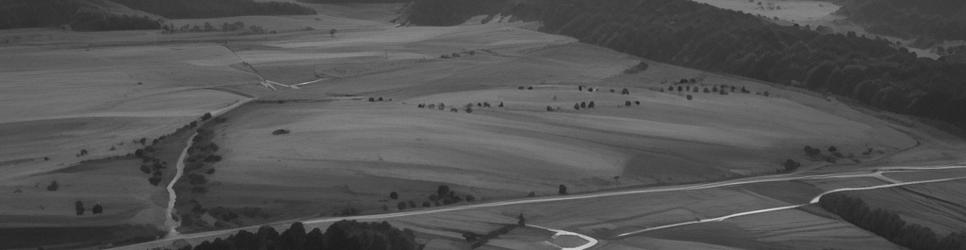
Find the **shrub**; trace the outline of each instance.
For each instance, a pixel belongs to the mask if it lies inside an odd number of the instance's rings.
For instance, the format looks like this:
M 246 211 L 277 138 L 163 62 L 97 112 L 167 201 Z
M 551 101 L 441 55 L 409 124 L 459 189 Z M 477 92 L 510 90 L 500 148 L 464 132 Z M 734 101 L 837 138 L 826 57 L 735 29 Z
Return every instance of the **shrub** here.
M 59 188 L 59 183 L 55 180 L 51 182 L 46 188 L 47 191 L 57 191 Z
M 561 184 L 558 188 L 558 194 L 563 195 L 564 195 L 568 194 L 567 187 L 565 185 Z
M 783 165 L 785 169 L 786 172 L 792 172 L 798 169 L 801 165 L 800 163 L 791 159 L 787 159 L 784 163 Z
M 398 193 L 394 191 L 390 193 L 389 197 L 394 200 L 397 200 L 398 198 Z
M 103 209 L 102 205 L 98 204 L 96 204 L 92 209 L 92 214 L 99 214 L 103 213 Z
M 291 130 L 284 129 L 278 129 L 272 132 L 273 135 L 283 135 L 292 133 L 289 131 Z
M 78 201 L 75 202 L 75 212 L 77 216 L 80 216 L 84 214 L 85 210 L 83 203 L 83 202 L 78 200 Z

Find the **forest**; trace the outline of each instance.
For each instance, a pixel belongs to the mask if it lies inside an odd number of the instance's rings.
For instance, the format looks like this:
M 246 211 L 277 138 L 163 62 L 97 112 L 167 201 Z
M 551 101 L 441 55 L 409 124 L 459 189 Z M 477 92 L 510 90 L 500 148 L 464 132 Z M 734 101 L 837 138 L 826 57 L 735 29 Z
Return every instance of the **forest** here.
M 945 121 L 966 129 L 966 89 L 966 64 L 950 61 L 919 58 L 914 54 L 887 41 L 859 36 L 853 33 L 837 34 L 818 31 L 817 27 L 783 26 L 759 17 L 688 1 L 666 0 L 574 0 L 568 1 L 536 0 L 523 2 L 502 0 L 416 0 L 407 19 L 412 23 L 427 25 L 451 25 L 480 14 L 506 14 L 520 19 L 543 22 L 541 31 L 575 37 L 584 42 L 663 62 L 721 73 L 737 75 L 852 98 L 862 103 L 890 111 Z
M 292 224 L 288 229 L 279 234 L 273 227 L 263 226 L 255 233 L 242 230 L 224 239 L 220 238 L 210 241 L 205 241 L 193 247 L 189 246 L 180 248 L 180 250 L 240 250 L 275 249 L 298 250 L 318 249 L 335 250 L 383 250 L 387 249 L 408 250 L 414 250 L 418 248 L 413 231 L 397 229 L 386 222 L 377 223 L 373 222 L 340 221 L 329 226 L 324 232 L 317 228 L 307 232 L 302 223 L 297 222 Z
M 966 1 L 956 0 L 917 0 L 913 1 L 905 0 L 839 0 L 835 2 L 843 6 L 839 13 L 865 26 L 874 33 L 907 38 L 913 38 L 927 40 L 966 40 L 966 14 Z
M 823 209 L 836 214 L 851 223 L 876 234 L 896 244 L 915 250 L 941 249 L 946 250 L 966 249 L 966 232 L 952 233 L 945 236 L 939 235 L 927 227 L 906 222 L 895 212 L 879 208 L 875 209 L 870 208 L 863 200 L 840 193 L 834 193 L 820 198 L 820 205 Z

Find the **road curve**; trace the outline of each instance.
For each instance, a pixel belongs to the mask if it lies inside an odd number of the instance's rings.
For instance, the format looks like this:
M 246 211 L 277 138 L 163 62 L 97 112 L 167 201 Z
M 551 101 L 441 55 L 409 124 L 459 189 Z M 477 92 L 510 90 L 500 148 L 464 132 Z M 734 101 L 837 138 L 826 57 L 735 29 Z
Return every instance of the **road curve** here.
M 584 250 L 593 247 L 599 243 L 598 239 L 581 234 L 573 232 L 556 229 L 549 228 L 531 224 L 527 224 L 527 226 L 541 229 L 551 231 L 555 233 L 552 237 L 554 239 L 561 236 L 573 236 L 578 237 L 586 241 L 588 243 L 575 247 L 562 247 L 553 243 L 552 244 L 563 250 Z
M 953 169 L 966 169 L 966 166 L 958 166 L 916 167 L 892 167 L 876 168 L 853 172 L 811 175 L 802 175 L 788 174 L 753 177 L 702 184 L 694 184 L 674 186 L 652 187 L 631 190 L 613 191 L 575 195 L 546 197 L 500 201 L 489 203 L 471 204 L 467 205 L 392 213 L 343 217 L 333 217 L 304 220 L 300 221 L 307 226 L 314 224 L 331 223 L 343 220 L 381 220 L 412 216 L 486 208 L 521 205 L 611 197 L 651 193 L 677 191 L 700 190 L 758 183 L 800 180 L 831 179 L 868 177 L 874 178 L 877 172 L 919 171 Z M 279 222 L 224 230 L 185 234 L 161 240 L 120 247 L 115 249 L 144 249 L 181 239 L 191 239 L 208 238 L 229 235 L 240 230 L 257 230 L 259 226 L 278 224 Z

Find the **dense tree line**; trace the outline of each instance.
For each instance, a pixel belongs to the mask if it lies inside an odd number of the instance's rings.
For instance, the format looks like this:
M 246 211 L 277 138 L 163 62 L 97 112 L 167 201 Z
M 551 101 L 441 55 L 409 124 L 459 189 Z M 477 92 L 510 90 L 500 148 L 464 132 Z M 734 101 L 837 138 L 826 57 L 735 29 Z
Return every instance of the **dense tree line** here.
M 418 248 L 413 231 L 407 230 L 400 230 L 386 222 L 376 223 L 370 223 L 351 221 L 341 221 L 333 224 L 326 229 L 324 233 L 317 228 L 307 232 L 302 223 L 296 222 L 283 232 L 279 233 L 272 227 L 263 226 L 255 233 L 248 232 L 243 230 L 224 239 L 220 238 L 210 241 L 205 241 L 194 247 L 185 247 L 180 250 L 235 250 L 260 249 L 313 250 L 321 249 L 334 250 L 383 250 L 387 249 L 414 250 Z
M 822 197 L 819 204 L 824 209 L 838 215 L 848 222 L 874 233 L 894 243 L 914 250 L 925 249 L 947 249 L 951 250 L 966 249 L 966 232 L 950 234 L 942 238 L 929 228 L 916 224 L 906 222 L 895 212 L 879 208 L 871 209 L 863 200 L 839 193 L 834 193 Z
M 543 21 L 542 31 L 575 37 L 585 42 L 664 62 L 707 70 L 733 74 L 847 96 L 882 109 L 946 121 L 966 128 L 966 86 L 966 64 L 919 58 L 914 54 L 887 41 L 865 38 L 853 34 L 833 34 L 816 31 L 807 27 L 781 26 L 755 16 L 689 1 L 665 0 L 580 0 L 566 1 L 538 0 L 511 4 L 504 0 L 416 0 L 407 19 L 412 23 L 428 25 L 448 25 L 461 22 L 477 14 L 509 14 L 521 19 Z
M 112 0 L 131 8 L 159 15 L 168 18 L 203 18 L 237 16 L 248 15 L 301 15 L 316 14 L 314 10 L 294 3 L 272 2 L 258 2 L 251 0 Z
M 887 35 L 910 38 L 919 38 L 943 40 L 966 40 L 966 14 L 966 1 L 956 0 L 917 0 L 913 1 L 905 0 L 841 0 L 836 1 L 844 6 L 839 12 L 852 20 L 860 23 L 869 28 L 871 32 Z
M 156 20 L 146 16 L 121 15 L 109 12 L 91 1 L 67 0 L 52 1 L 22 0 L 4 0 L 0 8 L 0 29 L 36 27 L 52 27 L 69 26 L 75 30 L 94 31 L 113 30 L 148 29 L 158 29 L 160 26 Z
M 298 0 L 299 2 L 314 3 L 407 3 L 413 0 Z

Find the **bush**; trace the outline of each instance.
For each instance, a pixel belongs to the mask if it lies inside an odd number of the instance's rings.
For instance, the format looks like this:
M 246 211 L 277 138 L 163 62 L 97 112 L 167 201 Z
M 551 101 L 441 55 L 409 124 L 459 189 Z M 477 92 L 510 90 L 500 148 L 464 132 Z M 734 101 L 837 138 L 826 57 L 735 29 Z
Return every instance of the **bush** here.
M 390 193 L 389 197 L 394 200 L 397 200 L 398 198 L 398 193 L 394 191 Z
M 566 195 L 568 194 L 567 187 L 565 185 L 561 184 L 558 188 L 558 194 L 562 195 Z
M 783 164 L 784 167 L 786 172 L 792 172 L 798 169 L 801 165 L 800 163 L 791 159 L 787 159 Z
M 103 213 L 103 209 L 102 205 L 98 204 L 96 204 L 92 209 L 92 214 L 99 214 Z
M 75 212 L 77 216 L 80 216 L 84 214 L 85 210 L 83 203 L 83 202 L 78 200 L 78 201 L 75 202 Z
M 278 129 L 274 131 L 273 130 L 272 134 L 277 136 L 278 135 L 284 135 L 292 133 L 289 131 L 291 130 L 283 129 Z
M 59 183 L 55 180 L 51 182 L 46 188 L 47 191 L 57 191 L 59 188 Z

